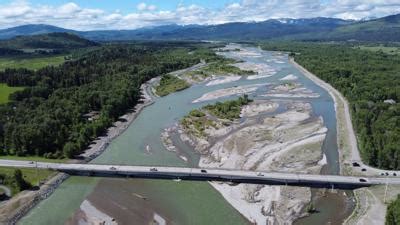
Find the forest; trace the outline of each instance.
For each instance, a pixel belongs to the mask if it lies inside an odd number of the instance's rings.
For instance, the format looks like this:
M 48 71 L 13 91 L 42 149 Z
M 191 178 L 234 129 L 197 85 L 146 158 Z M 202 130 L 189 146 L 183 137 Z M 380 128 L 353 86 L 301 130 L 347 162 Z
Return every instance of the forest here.
M 240 115 L 242 106 L 246 105 L 253 101 L 253 100 L 248 98 L 248 95 L 244 95 L 235 100 L 230 100 L 223 102 L 217 102 L 214 104 L 210 104 L 205 106 L 204 109 L 208 110 L 210 113 L 217 117 L 221 119 L 225 119 L 233 121 L 234 120 L 240 118 Z
M 90 144 L 92 140 L 101 134 L 115 121 L 128 110 L 140 102 L 141 94 L 139 90 L 142 83 L 154 77 L 197 64 L 202 59 L 207 61 L 220 58 L 211 49 L 210 44 L 203 44 L 188 42 L 175 42 L 169 43 L 163 42 L 153 43 L 134 43 L 106 44 L 99 48 L 82 54 L 78 59 L 70 60 L 58 66 L 48 66 L 34 71 L 25 68 L 13 69 L 8 68 L 0 72 L 0 83 L 5 83 L 11 87 L 26 87 L 21 91 L 11 94 L 9 103 L 0 105 L 0 155 L 30 156 L 34 155 L 49 158 L 73 157 L 78 154 Z M 84 115 L 92 112 L 98 112 L 98 118 L 90 121 Z
M 313 73 L 332 85 L 348 99 L 350 105 L 353 123 L 357 136 L 359 148 L 364 161 L 371 166 L 387 169 L 392 169 L 396 170 L 400 169 L 400 59 L 399 55 L 393 54 L 388 54 L 382 51 L 372 51 L 355 48 L 355 44 L 338 43 L 272 42 L 262 43 L 263 48 L 267 50 L 277 50 L 290 52 L 290 55 L 300 64 Z
M 390 203 L 387 210 L 386 214 L 386 218 L 385 225 L 398 225 L 400 222 L 400 196 L 397 196 L 397 199 Z
M 243 106 L 253 102 L 253 100 L 248 98 L 248 95 L 245 94 L 236 99 L 219 102 L 219 101 L 214 104 L 209 104 L 199 109 L 195 109 L 189 112 L 189 114 L 185 116 L 181 119 L 180 123 L 185 130 L 192 135 L 202 138 L 204 138 L 207 136 L 205 130 L 210 127 L 216 128 L 218 126 L 215 122 L 216 119 L 220 119 L 223 120 L 222 124 L 227 125 L 232 121 L 239 119 L 242 107 Z
M 160 83 L 156 88 L 156 94 L 159 96 L 165 96 L 169 94 L 174 92 L 183 90 L 190 87 L 190 84 L 184 80 L 177 77 L 173 75 L 168 75 L 170 74 L 163 76 L 160 81 Z

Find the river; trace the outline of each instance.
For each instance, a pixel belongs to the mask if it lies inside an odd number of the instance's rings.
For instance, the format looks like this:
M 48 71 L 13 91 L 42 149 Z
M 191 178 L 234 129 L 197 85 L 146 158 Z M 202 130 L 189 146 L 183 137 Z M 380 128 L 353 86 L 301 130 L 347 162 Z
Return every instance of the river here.
M 75 223 L 79 215 L 79 208 L 83 200 L 87 199 L 98 209 L 112 217 L 122 224 L 148 224 L 155 212 L 171 224 L 250 224 L 243 216 L 224 200 L 221 194 L 205 182 L 197 182 L 130 179 L 108 179 L 77 177 L 72 177 L 65 182 L 47 199 L 38 204 L 30 213 L 21 220 L 19 224 L 54 224 Z M 280 79 L 290 74 L 297 76 L 297 81 L 314 92 L 319 93 L 321 97 L 310 99 L 304 99 L 312 104 L 314 116 L 323 116 L 324 125 L 329 129 L 323 147 L 328 163 L 322 172 L 328 174 L 339 174 L 338 154 L 336 139 L 336 119 L 333 101 L 329 94 L 306 77 L 289 62 L 286 55 L 265 51 L 252 47 L 245 47 L 246 51 L 251 51 L 254 55 L 245 55 L 235 51 L 221 53 L 229 57 L 235 58 L 248 62 L 260 64 L 267 64 L 278 71 L 274 76 L 252 80 L 244 78 L 234 82 L 212 86 L 207 86 L 203 83 L 195 85 L 183 91 L 171 94 L 165 97 L 155 99 L 155 103 L 145 108 L 124 133 L 114 140 L 103 154 L 91 162 L 97 164 L 151 165 L 164 166 L 179 166 L 196 167 L 200 156 L 191 149 L 182 145 L 180 154 L 187 158 L 187 162 L 183 161 L 176 153 L 167 151 L 162 144 L 160 136 L 164 129 L 176 123 L 191 110 L 213 102 L 211 101 L 193 104 L 193 100 L 208 92 L 224 88 L 251 84 L 278 83 Z M 323 224 L 332 221 L 342 222 L 345 217 L 351 212 L 353 206 L 349 198 L 343 196 L 343 192 L 335 193 L 326 192 L 325 197 L 318 197 L 318 191 L 314 190 L 315 205 L 320 212 L 296 222 L 298 224 Z M 266 90 L 260 88 L 250 97 L 258 99 L 271 99 L 258 96 Z M 219 100 L 234 98 L 230 96 Z

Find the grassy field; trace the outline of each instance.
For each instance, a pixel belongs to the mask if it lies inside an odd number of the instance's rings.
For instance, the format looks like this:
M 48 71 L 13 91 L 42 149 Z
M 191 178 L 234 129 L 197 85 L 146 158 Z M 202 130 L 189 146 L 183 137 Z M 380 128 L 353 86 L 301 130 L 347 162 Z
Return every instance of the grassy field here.
M 376 52 L 381 51 L 387 54 L 396 55 L 400 54 L 400 47 L 386 47 L 381 45 L 379 46 L 360 46 L 354 47 L 358 49 L 371 51 Z
M 45 170 L 38 170 L 34 169 L 20 168 L 21 171 L 25 180 L 31 184 L 35 186 L 38 185 L 39 181 L 42 181 L 55 174 L 56 173 L 55 171 Z M 0 170 L 0 174 L 5 175 L 11 177 L 15 176 L 14 175 L 15 168 L 1 167 Z M 5 185 L 8 186 L 11 190 L 13 195 L 17 194 L 19 192 L 14 185 Z
M 3 160 L 13 160 L 30 161 L 46 162 L 59 163 L 63 163 L 68 161 L 68 159 L 67 158 L 63 159 L 50 159 L 42 157 L 36 156 L 0 156 L 0 159 Z
M 17 57 L 12 58 L 10 57 L 0 58 L 0 70 L 3 70 L 7 68 L 26 68 L 30 69 L 35 70 L 42 68 L 49 65 L 58 65 L 62 64 L 65 60 L 63 55 L 60 56 L 42 57 L 27 58 Z
M 9 87 L 8 85 L 0 83 L 0 104 L 3 104 L 8 102 L 9 100 L 9 95 L 15 92 L 23 89 L 23 87 Z
M 39 182 L 45 180 L 55 174 L 57 173 L 54 171 L 39 169 L 39 170 L 27 168 L 20 168 L 25 180 L 34 186 L 38 185 Z M 32 156 L 27 157 L 11 156 L 0 156 L 0 159 L 5 160 L 11 160 L 32 161 L 47 162 L 60 163 L 65 162 L 69 159 L 47 159 L 42 157 Z M 5 175 L 9 177 L 13 177 L 16 168 L 0 167 L 0 174 Z M 9 183 L 4 184 L 11 189 L 13 195 L 17 194 L 20 191 L 15 187 L 16 186 Z

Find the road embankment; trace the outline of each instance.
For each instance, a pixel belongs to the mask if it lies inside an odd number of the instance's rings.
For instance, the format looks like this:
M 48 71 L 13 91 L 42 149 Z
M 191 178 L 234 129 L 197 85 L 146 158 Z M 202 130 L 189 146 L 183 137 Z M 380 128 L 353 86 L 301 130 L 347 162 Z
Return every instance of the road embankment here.
M 59 185 L 70 176 L 64 173 L 59 173 L 54 176 L 48 180 L 35 191 L 24 191 L 20 193 L 16 196 L 12 198 L 0 207 L 0 224 L 15 224 L 24 216 L 34 207 L 41 201 L 45 199 L 53 193 Z
M 319 78 L 294 61 L 294 59 L 290 58 L 290 62 L 298 69 L 308 78 L 324 89 L 330 94 L 334 101 L 337 121 L 337 141 L 339 149 L 341 174 L 347 175 L 351 175 L 351 172 L 348 167 L 354 161 L 361 162 L 361 158 L 358 150 L 356 137 L 351 120 L 351 117 L 349 109 L 349 105 L 347 101 L 341 93 L 334 88 L 329 84 Z
M 363 163 L 358 149 L 356 136 L 353 127 L 348 102 L 342 94 L 330 85 L 313 74 L 297 63 L 291 57 L 290 62 L 306 76 L 318 85 L 328 91 L 334 100 L 337 122 L 337 141 L 339 148 L 340 171 L 342 175 L 363 175 L 380 176 L 382 173 L 391 175 L 400 174 L 400 171 L 389 171 L 371 167 Z M 387 202 L 395 198 L 396 194 L 387 195 L 383 194 L 385 187 L 383 186 L 377 186 L 372 188 L 366 188 L 358 189 L 355 193 L 355 197 L 357 201 L 357 206 L 353 214 L 343 223 L 349 225 L 358 224 L 373 225 L 384 224 L 386 208 L 385 198 Z M 388 189 L 392 188 L 392 193 L 400 193 L 400 187 L 397 185 L 393 185 Z M 353 167 L 352 162 L 356 162 L 361 166 Z

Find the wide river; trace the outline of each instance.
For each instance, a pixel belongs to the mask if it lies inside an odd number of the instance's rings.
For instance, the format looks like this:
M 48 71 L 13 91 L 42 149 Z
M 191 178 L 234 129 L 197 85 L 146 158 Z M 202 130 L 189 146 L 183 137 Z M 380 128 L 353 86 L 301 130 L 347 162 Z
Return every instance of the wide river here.
M 60 186 L 50 197 L 39 204 L 26 216 L 21 220 L 19 224 L 56 224 L 73 223 L 79 215 L 78 211 L 82 202 L 87 199 L 98 209 L 112 217 L 122 224 L 147 224 L 155 212 L 172 224 L 250 224 L 247 220 L 237 211 L 214 189 L 206 182 L 201 182 L 129 179 L 107 179 L 80 177 L 71 177 Z M 165 97 L 155 99 L 155 103 L 145 108 L 124 133 L 114 140 L 105 152 L 90 163 L 105 164 L 176 166 L 196 167 L 200 156 L 191 149 L 182 143 L 181 154 L 188 158 L 187 162 L 183 161 L 176 153 L 167 151 L 162 145 L 160 136 L 164 129 L 176 123 L 191 110 L 213 102 L 211 101 L 193 104 L 193 100 L 208 92 L 224 88 L 251 84 L 282 83 L 279 79 L 291 74 L 298 77 L 297 82 L 321 96 L 317 98 L 300 99 L 312 103 L 314 116 L 323 116 L 324 123 L 328 131 L 323 147 L 328 163 L 323 172 L 329 174 L 335 174 L 339 173 L 338 155 L 336 139 L 336 119 L 333 101 L 329 94 L 306 77 L 291 64 L 286 55 L 269 52 L 253 47 L 244 47 L 253 54 L 242 54 L 234 51 L 222 53 L 226 56 L 257 64 L 267 64 L 278 71 L 275 75 L 261 79 L 249 80 L 244 77 L 238 81 L 212 86 L 207 86 L 203 83 L 195 85 L 183 91 L 171 94 Z M 297 222 L 299 224 L 322 224 L 330 222 L 334 224 L 342 222 L 344 217 L 350 212 L 352 207 L 347 198 L 343 197 L 343 192 L 335 194 L 327 194 L 324 198 L 315 199 L 315 204 L 320 212 Z M 266 92 L 264 87 L 249 96 L 258 99 L 271 99 L 266 97 L 262 98 L 258 95 Z M 226 98 L 218 99 L 219 101 L 235 97 L 231 96 Z M 150 153 L 147 149 L 146 145 L 150 146 Z

